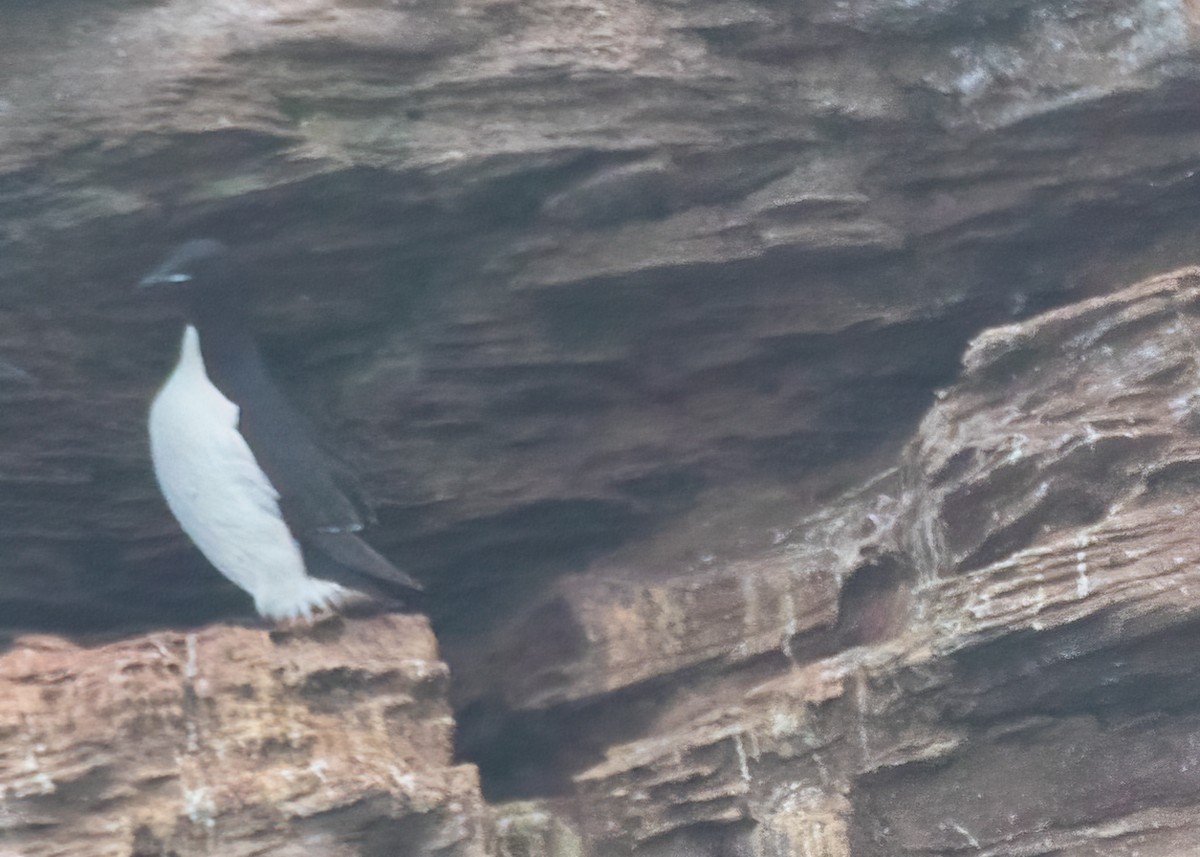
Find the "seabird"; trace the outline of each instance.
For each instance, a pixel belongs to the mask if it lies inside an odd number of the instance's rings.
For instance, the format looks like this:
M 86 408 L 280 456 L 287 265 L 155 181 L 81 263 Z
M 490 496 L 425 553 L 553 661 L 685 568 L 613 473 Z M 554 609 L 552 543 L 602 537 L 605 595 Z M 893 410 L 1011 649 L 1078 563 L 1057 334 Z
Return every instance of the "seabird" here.
M 187 316 L 177 363 L 151 405 L 148 423 L 152 461 L 159 486 L 176 520 L 214 567 L 253 597 L 258 613 L 270 621 L 306 621 L 368 597 L 390 599 L 422 587 L 357 536 L 368 514 L 343 468 L 324 455 L 306 431 L 302 420 L 270 379 L 247 324 L 247 291 L 226 246 L 214 240 L 192 240 L 181 245 L 140 284 L 173 295 Z

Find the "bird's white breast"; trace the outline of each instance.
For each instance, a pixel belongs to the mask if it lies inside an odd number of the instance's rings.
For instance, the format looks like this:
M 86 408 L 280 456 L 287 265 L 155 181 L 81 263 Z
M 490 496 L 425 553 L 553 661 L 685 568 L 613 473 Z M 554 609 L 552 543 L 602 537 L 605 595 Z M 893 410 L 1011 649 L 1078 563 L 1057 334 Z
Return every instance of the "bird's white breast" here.
M 179 362 L 155 398 L 149 413 L 149 434 L 154 469 L 164 497 L 182 528 L 218 571 L 252 595 L 259 613 L 270 619 L 309 617 L 315 609 L 336 604 L 347 591 L 335 583 L 308 577 L 299 546 L 282 517 L 277 493 L 238 430 L 239 408 L 215 387 L 206 374 L 197 330 L 191 324 L 184 331 Z

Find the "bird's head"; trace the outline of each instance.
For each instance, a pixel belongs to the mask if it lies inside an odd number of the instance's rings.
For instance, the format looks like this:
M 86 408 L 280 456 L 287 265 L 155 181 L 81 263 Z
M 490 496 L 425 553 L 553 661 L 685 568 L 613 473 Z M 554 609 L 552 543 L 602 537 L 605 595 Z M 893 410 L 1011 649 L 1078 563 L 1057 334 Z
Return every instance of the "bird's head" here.
M 175 248 L 163 262 L 140 281 L 140 287 L 166 288 L 191 292 L 210 290 L 227 285 L 230 278 L 231 266 L 229 249 L 221 242 L 208 239 L 187 241 Z

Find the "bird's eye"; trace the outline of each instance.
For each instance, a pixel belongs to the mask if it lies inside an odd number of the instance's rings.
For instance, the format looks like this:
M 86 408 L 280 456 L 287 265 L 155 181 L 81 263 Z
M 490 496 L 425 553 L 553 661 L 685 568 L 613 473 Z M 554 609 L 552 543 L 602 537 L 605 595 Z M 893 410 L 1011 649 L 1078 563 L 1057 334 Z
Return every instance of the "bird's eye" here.
M 182 283 L 189 282 L 193 279 L 191 275 L 184 273 L 176 273 L 169 275 L 166 279 L 167 281 L 173 283 Z

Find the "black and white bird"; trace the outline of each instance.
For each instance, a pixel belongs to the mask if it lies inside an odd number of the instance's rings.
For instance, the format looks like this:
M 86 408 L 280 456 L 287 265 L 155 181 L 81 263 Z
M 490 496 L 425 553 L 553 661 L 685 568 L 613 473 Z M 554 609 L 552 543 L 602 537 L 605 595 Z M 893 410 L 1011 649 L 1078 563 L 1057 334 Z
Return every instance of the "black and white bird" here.
M 211 240 L 192 240 L 180 246 L 140 284 L 173 294 L 187 317 L 178 361 L 150 407 L 148 426 L 154 471 L 167 504 L 187 535 L 221 573 L 252 596 L 259 614 L 272 621 L 308 621 L 345 605 L 373 597 L 391 600 L 422 587 L 358 537 L 367 514 L 344 470 L 321 452 L 300 418 L 270 379 L 248 327 L 246 288 L 225 245 Z

